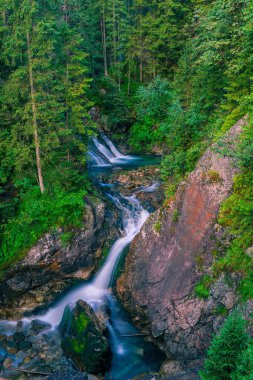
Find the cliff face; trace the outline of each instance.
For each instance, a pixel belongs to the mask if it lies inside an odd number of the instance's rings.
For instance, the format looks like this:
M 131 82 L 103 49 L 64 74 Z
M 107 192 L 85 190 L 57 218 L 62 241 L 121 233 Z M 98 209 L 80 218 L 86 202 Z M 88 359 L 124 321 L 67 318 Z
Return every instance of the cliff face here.
M 206 271 L 213 261 L 212 252 L 216 247 L 216 241 L 222 246 L 222 241 L 226 240 L 223 229 L 216 224 L 220 206 L 223 200 L 228 197 L 232 190 L 233 178 L 237 172 L 234 160 L 218 153 L 217 146 L 212 146 L 200 160 L 196 168 L 180 186 L 175 197 L 168 206 L 163 207 L 149 218 L 141 232 L 135 239 L 131 247 L 126 261 L 124 273 L 118 281 L 117 287 L 118 293 L 127 308 L 136 318 L 136 322 L 141 321 L 142 327 L 149 328 L 152 335 L 160 346 L 166 351 L 168 357 L 186 361 L 202 358 L 212 336 L 224 318 L 213 311 L 222 304 L 228 311 L 233 308 L 236 302 L 236 293 L 228 287 L 223 278 L 213 285 L 210 295 L 207 300 L 201 300 L 195 296 L 194 289 L 203 274 L 203 267 Z M 238 138 L 246 119 L 242 119 L 227 133 L 226 140 L 230 143 Z

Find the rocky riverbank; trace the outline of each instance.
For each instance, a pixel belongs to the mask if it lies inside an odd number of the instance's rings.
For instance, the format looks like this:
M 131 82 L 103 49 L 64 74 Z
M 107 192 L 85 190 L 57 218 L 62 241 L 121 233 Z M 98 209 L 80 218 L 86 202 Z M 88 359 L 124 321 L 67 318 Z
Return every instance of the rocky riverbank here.
M 88 280 L 99 266 L 104 254 L 108 251 L 111 241 L 115 240 L 119 235 L 118 228 L 120 221 L 120 216 L 115 207 L 101 198 L 94 199 L 86 197 L 85 202 L 85 209 L 83 223 L 83 228 L 77 230 L 67 231 L 70 240 L 65 241 L 66 231 L 59 229 L 42 237 L 34 247 L 29 251 L 24 259 L 5 271 L 4 275 L 0 283 L 0 319 L 21 318 L 25 312 L 31 311 L 36 307 L 41 305 L 45 306 L 51 303 L 58 294 L 70 286 L 75 279 Z

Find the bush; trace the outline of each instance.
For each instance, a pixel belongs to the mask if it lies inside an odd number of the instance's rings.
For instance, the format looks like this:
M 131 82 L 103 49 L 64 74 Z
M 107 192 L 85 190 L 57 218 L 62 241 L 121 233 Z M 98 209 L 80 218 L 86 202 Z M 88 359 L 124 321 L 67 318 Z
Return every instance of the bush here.
M 251 341 L 248 347 L 245 351 L 243 351 L 241 358 L 238 364 L 235 372 L 232 376 L 232 380 L 253 380 L 253 342 Z
M 246 322 L 241 316 L 236 313 L 232 313 L 227 319 L 219 334 L 214 338 L 208 350 L 207 356 L 204 367 L 204 371 L 201 372 L 201 380 L 227 380 L 232 379 L 235 374 L 243 353 L 248 347 L 249 338 L 246 331 Z

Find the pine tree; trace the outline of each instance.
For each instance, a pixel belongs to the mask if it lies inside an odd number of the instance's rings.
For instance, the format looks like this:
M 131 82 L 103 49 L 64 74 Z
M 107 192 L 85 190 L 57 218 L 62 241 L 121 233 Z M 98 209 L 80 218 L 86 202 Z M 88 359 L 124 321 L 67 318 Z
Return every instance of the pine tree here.
M 212 380 L 231 379 L 236 370 L 238 361 L 239 361 L 243 351 L 247 348 L 248 342 L 248 336 L 246 332 L 246 324 L 244 319 L 235 313 L 230 315 L 226 321 L 219 334 L 214 338 L 208 351 L 204 370 L 201 374 L 201 378 L 204 380 Z

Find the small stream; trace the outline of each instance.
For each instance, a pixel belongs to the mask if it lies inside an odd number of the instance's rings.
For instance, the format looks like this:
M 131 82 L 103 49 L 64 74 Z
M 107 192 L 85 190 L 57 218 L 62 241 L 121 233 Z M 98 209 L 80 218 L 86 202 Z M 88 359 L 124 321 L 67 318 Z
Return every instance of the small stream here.
M 121 211 L 123 229 L 122 234 L 111 247 L 109 254 L 102 267 L 91 281 L 82 283 L 72 288 L 60 298 L 45 312 L 23 320 L 24 324 L 29 324 L 34 318 L 51 324 L 50 334 L 59 326 L 67 304 L 74 307 L 77 301 L 81 299 L 89 303 L 95 312 L 103 310 L 109 310 L 110 318 L 108 322 L 109 337 L 113 358 L 109 378 L 113 380 L 128 380 L 139 374 L 156 371 L 159 369 L 163 356 L 152 344 L 146 341 L 144 337 L 138 335 L 138 331 L 131 323 L 128 316 L 111 291 L 116 267 L 124 251 L 139 232 L 149 216 L 149 212 L 143 208 L 136 196 L 138 191 L 147 192 L 155 192 L 160 184 L 152 183 L 148 186 L 139 188 L 130 196 L 122 196 L 115 185 L 108 185 L 96 179 L 96 181 L 111 202 Z M 141 166 L 146 162 L 140 157 L 122 155 L 106 135 L 101 135 L 99 139 L 94 138 L 89 152 L 91 169 L 93 180 L 104 170 L 109 177 L 112 170 L 120 168 L 130 169 Z M 0 323 L 0 328 L 12 329 L 13 323 L 5 322 Z

